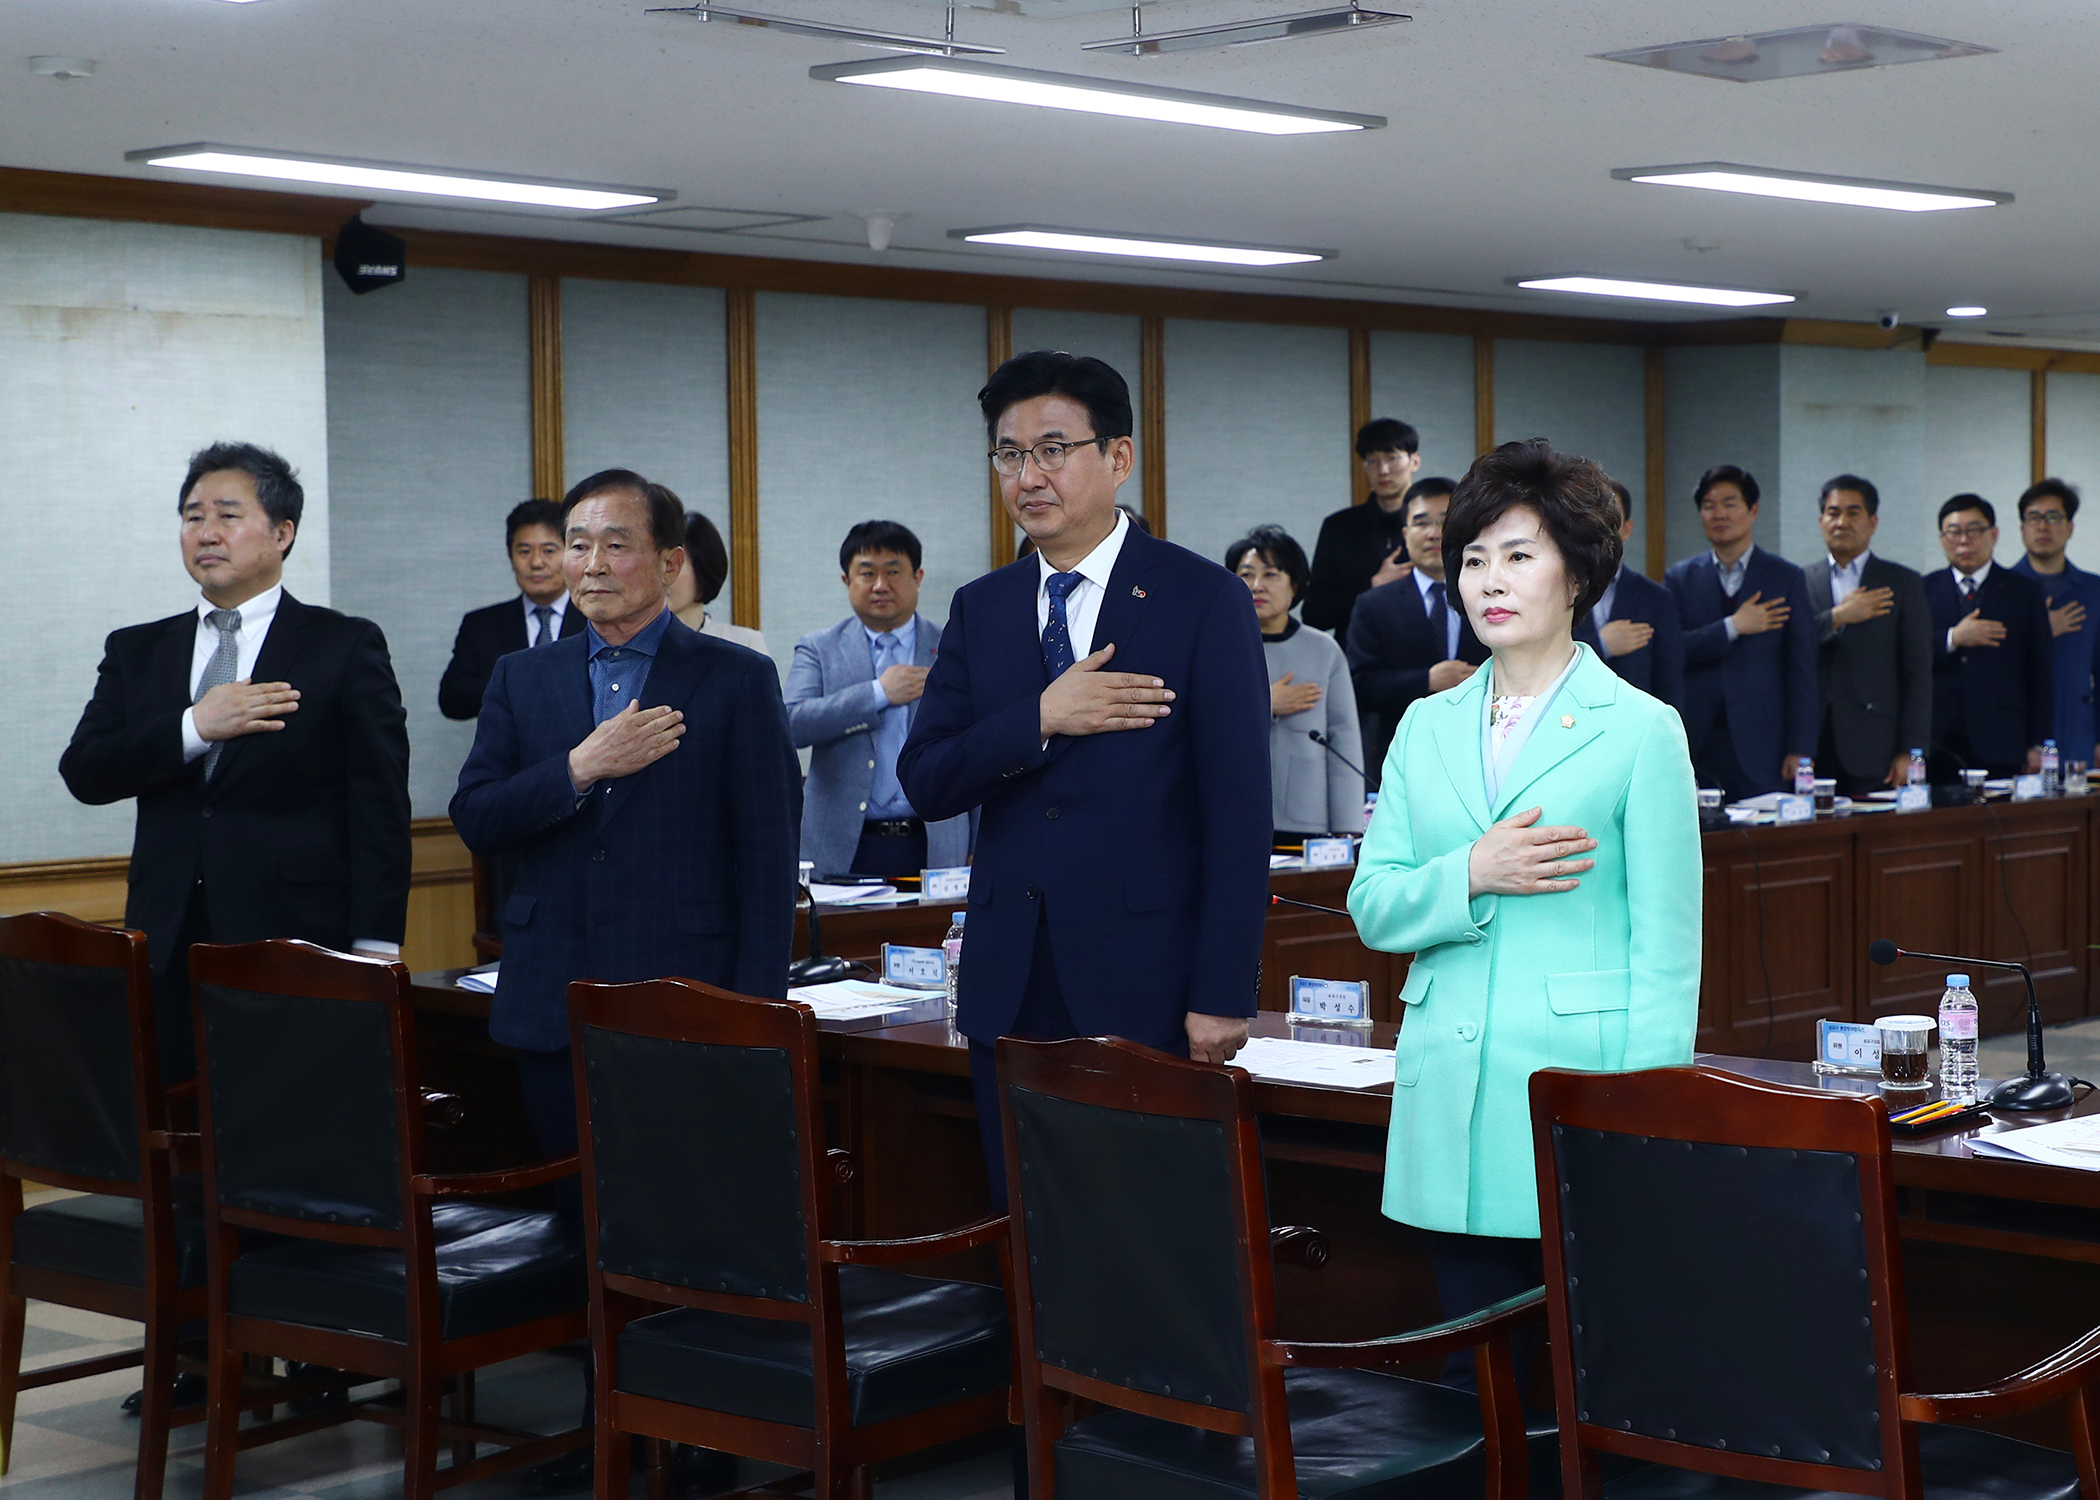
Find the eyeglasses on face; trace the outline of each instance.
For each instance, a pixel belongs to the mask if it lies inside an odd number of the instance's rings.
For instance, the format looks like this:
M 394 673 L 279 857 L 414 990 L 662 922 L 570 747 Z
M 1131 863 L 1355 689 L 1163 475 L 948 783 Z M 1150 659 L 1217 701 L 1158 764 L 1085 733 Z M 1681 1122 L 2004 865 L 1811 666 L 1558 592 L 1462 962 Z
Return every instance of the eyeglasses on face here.
M 2022 518 L 2023 524 L 2039 524 L 2056 525 L 2065 524 L 2070 518 L 2060 510 L 2040 511 L 2031 509 Z
M 1074 449 L 1092 444 L 1102 446 L 1104 451 L 1107 438 L 1092 437 L 1066 441 L 1044 440 L 1027 449 L 1009 444 L 996 447 L 989 454 L 994 469 L 1002 475 L 1012 477 L 1021 474 L 1027 460 L 1032 457 L 1038 469 L 1046 473 L 1055 472 L 1063 467 L 1069 455 Z
M 1972 523 L 1967 525 L 1941 527 L 1940 536 L 1949 541 L 1972 541 L 1981 539 L 1994 528 L 1984 523 Z

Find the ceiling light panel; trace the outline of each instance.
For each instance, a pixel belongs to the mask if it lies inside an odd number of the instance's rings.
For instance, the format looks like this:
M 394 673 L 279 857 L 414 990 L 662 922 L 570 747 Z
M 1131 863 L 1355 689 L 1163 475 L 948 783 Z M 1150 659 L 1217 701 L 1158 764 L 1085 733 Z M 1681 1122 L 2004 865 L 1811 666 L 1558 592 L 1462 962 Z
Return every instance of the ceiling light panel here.
M 1774 292 L 1579 275 L 1515 280 L 1519 288 L 1585 295 L 1725 307 L 1750 307 L 1790 303 L 1797 300 L 1794 295 Z
M 812 67 L 810 77 L 817 80 L 1163 122 L 1208 126 L 1277 136 L 1360 131 L 1385 127 L 1385 117 L 1304 108 L 1241 98 L 947 58 L 896 58 Z
M 1976 305 L 1958 305 L 1946 307 L 1945 312 L 1946 316 L 1954 318 L 1978 318 L 1988 315 L 1988 308 Z
M 458 172 L 449 169 L 356 160 L 202 143 L 129 151 L 124 159 L 162 168 L 351 188 L 379 194 L 405 194 L 597 212 L 669 201 L 676 196 L 671 190 L 585 184 L 547 179 Z
M 1392 11 L 1364 10 L 1353 4 L 1347 8 L 1305 12 L 1159 32 L 1147 32 L 1142 29 L 1142 10 L 1133 6 L 1133 30 L 1130 36 L 1083 43 L 1083 51 L 1117 51 L 1139 56 L 1209 48 L 1241 46 L 1358 31 L 1412 20 L 1410 15 Z
M 1942 61 L 1994 53 L 1998 49 L 1949 39 L 1851 23 L 1822 24 L 1594 54 L 1600 59 L 1730 81 L 1752 82 L 1830 74 L 1913 62 Z
M 1611 175 L 1618 180 L 1913 213 L 2002 206 L 2015 201 L 2011 193 L 1988 190 L 1950 188 L 1868 179 L 1850 178 L 1711 162 L 1668 166 L 1615 169 Z
M 1007 225 L 949 231 L 949 238 L 976 243 L 1068 252 L 1264 268 L 1311 263 L 1336 258 L 1334 250 L 1191 241 L 1161 236 L 1124 234 L 1029 225 Z

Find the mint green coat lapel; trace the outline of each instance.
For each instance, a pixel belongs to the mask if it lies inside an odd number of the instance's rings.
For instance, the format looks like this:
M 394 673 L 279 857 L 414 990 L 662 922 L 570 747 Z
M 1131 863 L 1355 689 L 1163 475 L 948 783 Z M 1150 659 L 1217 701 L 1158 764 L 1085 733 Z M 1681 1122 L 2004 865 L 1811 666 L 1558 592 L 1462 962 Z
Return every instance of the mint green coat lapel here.
M 1582 658 L 1559 693 L 1546 708 L 1547 720 L 1534 726 L 1502 786 L 1491 819 L 1501 820 L 1527 804 L 1518 801 L 1538 781 L 1604 731 L 1609 715 L 1597 710 L 1607 710 L 1616 700 L 1621 679 L 1584 645 L 1575 647 Z M 1477 675 L 1486 680 L 1492 670 L 1490 666 Z M 1479 737 L 1476 724 L 1476 762 L 1479 757 Z
M 1483 833 L 1489 822 L 1481 748 L 1486 695 L 1492 678 L 1492 663 L 1480 667 L 1462 684 L 1436 697 L 1449 708 L 1441 709 L 1434 720 L 1434 736 L 1443 769 L 1461 804 Z

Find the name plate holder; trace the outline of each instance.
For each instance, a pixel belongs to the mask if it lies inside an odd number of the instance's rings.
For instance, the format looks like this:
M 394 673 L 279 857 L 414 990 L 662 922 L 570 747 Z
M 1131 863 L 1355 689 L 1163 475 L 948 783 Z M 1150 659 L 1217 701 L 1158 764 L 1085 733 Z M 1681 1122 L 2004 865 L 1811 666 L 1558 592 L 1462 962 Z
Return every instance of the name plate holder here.
M 2043 799 L 2043 777 L 2038 773 L 2029 773 L 2016 776 L 2013 781 L 2012 800 L 2016 802 Z
M 883 984 L 897 987 L 933 991 L 945 991 L 947 983 L 947 964 L 944 949 L 937 947 L 916 947 L 884 943 L 881 950 Z
M 1813 1071 L 1822 1075 L 1859 1076 L 1879 1077 L 1881 1065 L 1881 1046 L 1879 1030 L 1875 1025 L 1821 1020 L 1817 1022 L 1817 1045 Z
M 1304 1025 L 1369 1029 L 1373 1023 L 1369 1015 L 1369 981 L 1340 981 L 1294 976 L 1289 979 L 1290 1006 L 1287 1018 L 1293 1026 Z
M 1808 795 L 1786 794 L 1779 799 L 1776 811 L 1776 823 L 1787 824 L 1813 822 L 1815 815 L 1814 797 Z
M 920 900 L 922 904 L 963 902 L 968 896 L 971 866 L 938 869 L 925 869 L 920 872 Z
M 1304 867 L 1308 869 L 1347 867 L 1355 862 L 1354 842 L 1350 837 L 1308 838 L 1304 842 Z
M 1897 790 L 1895 806 L 1898 813 L 1916 813 L 1931 811 L 1931 798 L 1929 786 L 1907 784 Z

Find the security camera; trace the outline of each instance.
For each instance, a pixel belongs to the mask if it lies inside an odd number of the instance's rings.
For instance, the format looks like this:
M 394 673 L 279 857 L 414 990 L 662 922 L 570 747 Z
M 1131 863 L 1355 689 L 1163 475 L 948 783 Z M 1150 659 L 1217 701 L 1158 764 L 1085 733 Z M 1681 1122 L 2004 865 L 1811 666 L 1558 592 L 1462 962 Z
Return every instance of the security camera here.
M 1877 320 L 1878 326 L 1885 331 L 1891 331 L 1897 328 L 1901 321 L 1900 315 L 1892 311 L 1879 313 Z

